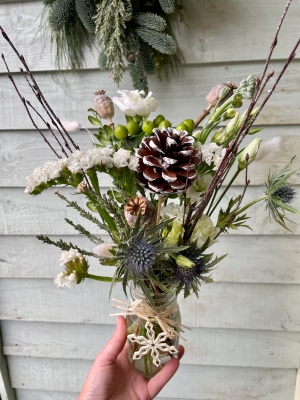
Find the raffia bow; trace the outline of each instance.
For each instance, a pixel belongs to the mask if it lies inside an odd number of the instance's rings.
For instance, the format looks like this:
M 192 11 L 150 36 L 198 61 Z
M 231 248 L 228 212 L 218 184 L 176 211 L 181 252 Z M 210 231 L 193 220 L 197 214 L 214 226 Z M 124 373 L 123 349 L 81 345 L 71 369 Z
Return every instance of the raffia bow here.
M 116 299 L 112 299 L 113 303 L 112 302 L 112 306 L 126 311 L 125 312 L 113 314 L 110 314 L 110 316 L 114 316 L 121 315 L 125 316 L 130 315 L 136 315 L 141 318 L 147 321 L 153 322 L 153 321 L 158 323 L 164 333 L 170 338 L 174 338 L 175 335 L 177 335 L 186 341 L 175 329 L 176 328 L 179 332 L 184 332 L 182 328 L 190 329 L 180 323 L 169 318 L 168 317 L 172 314 L 176 307 L 176 302 L 164 311 L 158 312 L 152 309 L 147 302 L 143 299 L 131 300 L 130 304 Z M 125 305 L 123 306 L 119 304 Z

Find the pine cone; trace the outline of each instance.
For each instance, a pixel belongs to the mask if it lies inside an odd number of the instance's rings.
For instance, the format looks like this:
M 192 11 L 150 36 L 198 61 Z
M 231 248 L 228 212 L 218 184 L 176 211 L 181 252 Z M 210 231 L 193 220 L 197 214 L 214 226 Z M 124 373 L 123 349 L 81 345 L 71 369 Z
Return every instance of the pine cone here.
M 194 149 L 194 138 L 185 131 L 181 131 L 177 132 L 174 128 L 170 128 L 164 130 L 154 129 L 154 136 L 144 137 L 136 154 L 139 159 L 139 174 L 138 179 L 146 188 L 152 192 L 162 194 L 168 194 L 182 192 L 191 185 L 192 181 L 196 178 L 197 174 L 195 167 L 200 161 L 200 153 Z

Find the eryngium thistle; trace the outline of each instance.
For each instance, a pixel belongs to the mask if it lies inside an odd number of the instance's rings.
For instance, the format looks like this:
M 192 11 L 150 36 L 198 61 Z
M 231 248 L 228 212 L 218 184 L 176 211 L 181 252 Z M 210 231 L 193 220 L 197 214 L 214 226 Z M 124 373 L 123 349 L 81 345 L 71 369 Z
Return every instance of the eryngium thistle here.
M 126 251 L 126 262 L 127 270 L 135 274 L 140 274 L 149 272 L 153 265 L 155 260 L 155 251 L 153 246 L 147 240 L 147 239 L 138 235 L 138 236 L 134 237 L 129 245 L 127 250 L 123 251 L 124 254 Z
M 194 149 L 194 138 L 185 131 L 177 131 L 171 127 L 167 129 L 153 129 L 154 136 L 144 137 L 136 154 L 139 159 L 139 174 L 138 179 L 149 191 L 160 194 L 166 194 L 182 192 L 189 187 L 197 175 L 195 167 L 200 161 L 200 153 Z
M 283 227 L 289 231 L 284 221 L 291 221 L 285 216 L 286 211 L 288 211 L 299 216 L 300 216 L 299 211 L 292 207 L 290 204 L 295 198 L 296 192 L 289 184 L 288 180 L 296 171 L 290 172 L 290 168 L 293 161 L 295 157 L 294 157 L 289 164 L 286 165 L 282 170 L 277 173 L 269 173 L 268 177 L 267 182 L 265 182 L 266 191 L 263 197 L 266 201 L 266 207 L 269 211 L 269 215 L 278 223 Z
M 198 250 L 193 249 L 194 247 L 193 245 L 188 252 L 183 252 L 183 255 L 193 262 L 194 266 L 189 268 L 185 267 L 178 266 L 175 261 L 172 267 L 170 279 L 173 283 L 177 284 L 177 293 L 184 289 L 184 297 L 188 297 L 192 291 L 197 295 L 199 289 L 201 285 L 201 281 L 208 283 L 213 282 L 212 278 L 203 275 L 209 273 L 213 263 L 210 262 L 212 255 L 204 255 Z
M 273 196 L 278 197 L 283 203 L 288 204 L 289 204 L 295 199 L 296 193 L 295 189 L 288 185 L 286 185 L 278 189 L 273 192 Z

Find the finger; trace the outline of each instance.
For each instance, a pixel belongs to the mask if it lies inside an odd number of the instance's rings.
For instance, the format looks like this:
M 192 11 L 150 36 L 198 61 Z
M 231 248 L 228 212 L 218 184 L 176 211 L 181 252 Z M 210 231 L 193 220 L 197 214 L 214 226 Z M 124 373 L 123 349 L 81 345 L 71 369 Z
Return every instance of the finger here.
M 178 358 L 180 361 L 183 356 L 185 352 L 185 350 L 183 346 L 181 345 L 179 345 L 178 352 Z
M 126 322 L 124 317 L 119 316 L 116 322 L 117 326 L 117 327 L 113 335 L 101 352 L 99 355 L 101 362 L 105 361 L 110 362 L 115 362 L 116 359 L 120 353 L 123 349 L 126 342 L 127 334 Z
M 173 376 L 176 372 L 179 366 L 179 359 L 172 358 L 163 368 L 163 369 L 148 382 L 148 391 L 151 399 L 154 399 L 161 390 L 165 385 Z

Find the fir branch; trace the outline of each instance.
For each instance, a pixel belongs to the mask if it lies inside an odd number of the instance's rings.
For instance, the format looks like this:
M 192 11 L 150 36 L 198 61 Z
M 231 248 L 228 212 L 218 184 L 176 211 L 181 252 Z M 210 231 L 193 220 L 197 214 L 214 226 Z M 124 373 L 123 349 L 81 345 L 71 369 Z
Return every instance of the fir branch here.
M 152 52 L 152 50 L 148 44 L 141 39 L 139 37 L 139 45 L 140 51 L 139 53 L 141 62 L 142 62 L 145 72 L 150 75 L 155 73 L 156 72 L 156 68 L 154 56 Z
M 68 243 L 64 242 L 61 238 L 59 241 L 52 241 L 49 237 L 42 235 L 37 235 L 36 238 L 44 243 L 51 245 L 53 245 L 63 250 L 67 251 L 71 249 L 71 248 L 76 249 L 82 254 L 88 256 L 95 256 L 94 254 L 78 247 L 70 242 Z
M 135 59 L 135 61 L 128 64 L 129 71 L 132 79 L 133 86 L 134 88 L 140 90 L 138 91 L 144 90 L 146 95 L 147 95 L 149 91 L 147 75 L 147 72 L 146 72 L 140 56 L 139 54 L 136 54 Z
M 94 18 L 96 11 L 94 0 L 75 0 L 75 7 L 77 14 L 86 30 L 90 33 L 94 33 L 96 28 Z
M 99 238 L 85 229 L 82 225 L 73 223 L 72 221 L 67 218 L 65 218 L 65 221 L 72 226 L 83 235 L 84 235 L 92 241 L 92 242 L 96 244 L 103 243 L 104 241 L 100 238 Z
M 161 7 L 166 14 L 172 14 L 175 10 L 175 0 L 159 0 Z
M 164 54 L 171 55 L 175 54 L 177 50 L 177 46 L 175 40 L 169 35 L 165 33 L 159 32 L 149 29 L 145 27 L 137 27 L 136 32 L 140 38 L 146 42 L 155 49 Z
M 162 32 L 166 29 L 167 25 L 166 21 L 160 16 L 150 12 L 145 12 L 147 13 L 139 13 L 134 17 L 134 21 L 139 25 L 156 31 Z
M 95 224 L 101 229 L 105 230 L 109 232 L 109 230 L 108 226 L 102 223 L 89 212 L 88 212 L 78 205 L 78 203 L 74 201 L 70 201 L 64 196 L 59 193 L 57 193 L 58 196 L 68 204 L 67 207 L 71 207 L 77 210 L 81 216 L 89 220 Z
M 98 65 L 101 71 L 102 70 L 106 70 L 107 68 L 107 60 L 105 52 L 106 51 L 102 49 L 99 54 L 98 61 Z

